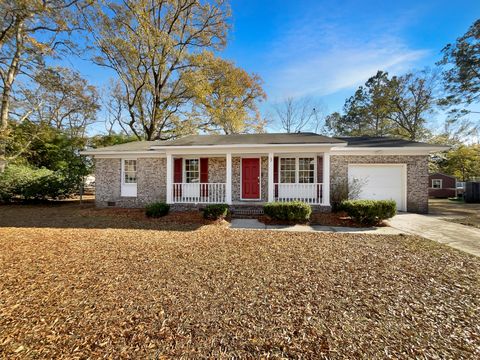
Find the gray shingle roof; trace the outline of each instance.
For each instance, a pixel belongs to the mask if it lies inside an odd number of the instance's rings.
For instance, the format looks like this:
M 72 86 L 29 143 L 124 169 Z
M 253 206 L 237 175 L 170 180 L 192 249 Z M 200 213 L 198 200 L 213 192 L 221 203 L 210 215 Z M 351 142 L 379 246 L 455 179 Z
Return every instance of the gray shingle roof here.
M 342 145 L 346 144 L 350 147 L 381 148 L 389 148 L 430 147 L 434 146 L 440 148 L 444 148 L 442 146 L 388 137 L 370 137 L 366 136 L 354 137 L 329 137 L 312 133 L 266 133 L 262 134 L 243 134 L 221 135 L 190 135 L 178 139 L 167 141 L 137 141 L 85 151 L 89 154 L 101 153 L 130 152 L 138 152 L 153 151 L 152 146 L 166 147 L 175 146 L 191 146 L 238 145 L 271 145 L 294 144 L 323 144 Z
M 422 142 L 411 141 L 403 139 L 390 137 L 379 137 L 361 136 L 356 137 L 335 137 L 340 140 L 346 141 L 349 147 L 363 147 L 374 148 L 379 147 L 383 148 L 394 147 L 400 147 L 404 148 L 413 147 L 444 147 L 441 145 L 435 145 Z M 445 149 L 449 148 L 445 145 Z
M 268 145 L 269 144 L 341 144 L 345 142 L 342 140 L 313 133 L 264 133 L 260 134 L 242 134 L 220 135 L 191 135 L 174 140 L 161 143 L 156 145 L 165 146 L 202 146 L 225 145 L 232 145 L 247 144 L 251 145 L 262 144 Z
M 131 151 L 148 151 L 152 145 L 160 144 L 160 141 L 133 141 L 127 143 L 98 148 L 96 149 L 88 150 L 91 152 L 102 152 Z

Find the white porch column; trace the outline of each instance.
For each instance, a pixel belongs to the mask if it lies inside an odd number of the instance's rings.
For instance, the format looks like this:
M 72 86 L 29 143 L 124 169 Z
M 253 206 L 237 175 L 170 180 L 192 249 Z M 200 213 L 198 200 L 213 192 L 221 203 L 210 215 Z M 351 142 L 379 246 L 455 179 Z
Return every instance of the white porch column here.
M 323 155 L 323 186 L 322 184 L 323 198 L 322 205 L 325 205 L 330 206 L 330 153 L 326 152 Z
M 167 153 L 166 158 L 166 200 L 167 204 L 172 204 L 173 202 L 173 159 L 172 154 Z
M 227 204 L 232 204 L 232 154 L 227 152 L 226 157 L 226 184 L 225 189 L 226 193 L 225 195 Z
M 274 154 L 275 153 L 271 152 L 268 155 L 268 202 L 273 202 L 274 200 Z

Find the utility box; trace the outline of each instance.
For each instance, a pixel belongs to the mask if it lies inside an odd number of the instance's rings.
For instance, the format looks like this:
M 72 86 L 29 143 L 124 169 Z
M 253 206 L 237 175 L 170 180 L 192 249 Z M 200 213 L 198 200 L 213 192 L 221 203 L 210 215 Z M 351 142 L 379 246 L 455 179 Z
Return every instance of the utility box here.
M 480 203 L 480 182 L 466 182 L 465 192 L 464 197 L 466 203 Z

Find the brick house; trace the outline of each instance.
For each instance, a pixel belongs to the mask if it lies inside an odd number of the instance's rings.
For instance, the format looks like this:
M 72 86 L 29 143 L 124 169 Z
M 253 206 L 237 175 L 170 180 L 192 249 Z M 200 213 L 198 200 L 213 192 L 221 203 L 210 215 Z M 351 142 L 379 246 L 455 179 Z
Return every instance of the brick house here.
M 455 177 L 441 173 L 434 173 L 429 175 L 429 188 L 428 192 L 430 197 L 442 198 L 457 197 L 457 181 Z M 461 192 L 463 193 L 463 189 Z
M 85 151 L 83 155 L 93 156 L 96 164 L 96 206 L 140 207 L 155 201 L 164 201 L 172 205 L 172 209 L 181 209 L 211 203 L 227 203 L 235 208 L 245 206 L 261 206 L 264 202 L 299 200 L 310 203 L 316 211 L 330 211 L 331 192 L 340 184 L 360 180 L 362 185 L 359 199 L 394 199 L 397 203 L 398 210 L 422 213 L 428 212 L 428 154 L 433 152 L 446 150 L 447 147 L 392 138 L 376 137 L 328 137 L 312 133 L 282 134 L 192 135 L 169 141 L 141 141 Z

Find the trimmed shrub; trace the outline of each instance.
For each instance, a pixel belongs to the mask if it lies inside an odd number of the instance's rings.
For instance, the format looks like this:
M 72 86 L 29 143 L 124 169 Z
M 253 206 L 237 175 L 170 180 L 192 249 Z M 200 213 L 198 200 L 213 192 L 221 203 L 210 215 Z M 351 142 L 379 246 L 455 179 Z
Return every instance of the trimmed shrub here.
M 210 204 L 212 205 L 207 205 L 203 211 L 203 215 L 205 219 L 214 220 L 222 219 L 226 217 L 228 215 L 229 207 L 227 204 Z
M 377 225 L 383 220 L 393 217 L 396 213 L 396 202 L 393 200 L 346 200 L 341 203 L 341 210 L 345 211 L 352 219 L 363 225 Z
M 264 213 L 273 219 L 277 220 L 297 222 L 304 222 L 308 221 L 312 212 L 312 209 L 310 205 L 306 203 L 298 201 L 294 201 L 290 202 L 273 202 L 265 204 L 263 208 L 264 209 Z
M 145 211 L 146 216 L 149 217 L 157 218 L 162 217 L 168 214 L 170 209 L 170 205 L 167 204 L 162 202 L 155 202 L 157 203 L 153 203 L 146 206 Z
M 30 200 L 53 199 L 63 196 L 68 196 L 74 193 L 77 187 L 77 183 L 60 171 L 53 171 L 45 168 L 37 169 L 22 165 L 8 165 L 4 172 L 0 174 L 0 201 L 7 202 L 16 199 Z

